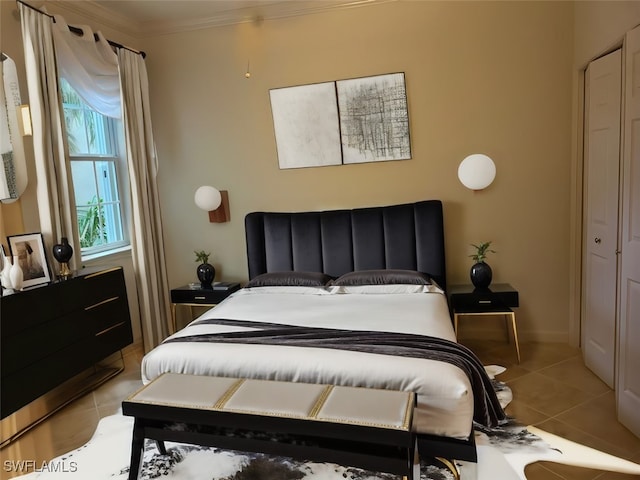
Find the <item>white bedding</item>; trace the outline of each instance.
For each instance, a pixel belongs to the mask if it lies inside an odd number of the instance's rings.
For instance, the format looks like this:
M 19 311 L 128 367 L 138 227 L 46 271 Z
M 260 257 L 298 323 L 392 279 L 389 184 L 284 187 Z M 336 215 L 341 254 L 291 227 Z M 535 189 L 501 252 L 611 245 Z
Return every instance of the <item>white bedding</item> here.
M 473 413 L 473 398 L 469 380 L 462 370 L 447 363 L 431 360 L 308 347 L 203 343 L 178 343 L 161 344 L 146 355 L 142 363 L 142 378 L 145 383 L 166 372 L 243 377 L 410 390 L 418 393 L 417 418 L 417 432 L 456 438 L 468 438 L 471 432 Z M 427 335 L 455 340 L 446 299 L 442 293 L 386 293 L 380 294 L 332 293 L 310 287 L 263 287 L 239 290 L 216 307 L 204 313 L 199 319 L 210 318 L 259 321 L 303 326 L 397 332 Z M 248 329 L 217 325 L 196 325 L 192 323 L 171 337 L 203 333 Z

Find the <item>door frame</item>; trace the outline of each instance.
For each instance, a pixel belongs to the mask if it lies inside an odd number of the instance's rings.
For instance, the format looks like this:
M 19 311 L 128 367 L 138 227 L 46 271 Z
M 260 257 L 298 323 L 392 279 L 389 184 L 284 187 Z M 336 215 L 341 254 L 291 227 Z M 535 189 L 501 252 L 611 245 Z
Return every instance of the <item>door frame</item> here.
M 569 276 L 569 321 L 568 338 L 570 346 L 580 348 L 582 332 L 582 282 L 583 270 L 582 266 L 584 225 L 583 220 L 584 210 L 583 206 L 584 190 L 584 159 L 585 95 L 585 78 L 588 64 L 624 46 L 624 35 L 617 42 L 605 51 L 574 70 L 574 83 L 572 132 L 575 140 L 572 149 L 570 201 Z

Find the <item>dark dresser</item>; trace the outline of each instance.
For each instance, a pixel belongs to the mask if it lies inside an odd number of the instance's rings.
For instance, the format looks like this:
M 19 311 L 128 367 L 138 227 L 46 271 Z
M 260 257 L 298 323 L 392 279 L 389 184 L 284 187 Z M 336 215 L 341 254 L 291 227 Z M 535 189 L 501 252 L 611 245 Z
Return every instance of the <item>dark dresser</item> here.
M 117 351 L 132 343 L 133 337 L 123 270 L 121 267 L 107 268 L 82 269 L 70 278 L 27 290 L 4 295 L 0 300 L 0 412 L 3 419 L 49 391 Z

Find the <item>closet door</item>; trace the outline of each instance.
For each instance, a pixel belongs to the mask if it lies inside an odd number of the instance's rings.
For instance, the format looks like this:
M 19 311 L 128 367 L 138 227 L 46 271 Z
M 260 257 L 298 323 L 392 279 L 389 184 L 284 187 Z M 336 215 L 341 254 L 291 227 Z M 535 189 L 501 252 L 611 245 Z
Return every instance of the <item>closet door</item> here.
M 590 63 L 585 80 L 585 138 L 584 183 L 585 200 L 584 209 L 583 259 L 582 346 L 585 364 L 610 387 L 614 388 L 615 372 L 617 282 L 617 259 L 620 150 L 621 74 L 621 51 L 618 50 Z
M 618 417 L 621 423 L 640 437 L 640 374 L 637 369 L 640 364 L 640 133 L 640 26 L 627 34 L 625 41 L 625 83 L 623 165 L 621 230 L 620 301 L 617 393 Z

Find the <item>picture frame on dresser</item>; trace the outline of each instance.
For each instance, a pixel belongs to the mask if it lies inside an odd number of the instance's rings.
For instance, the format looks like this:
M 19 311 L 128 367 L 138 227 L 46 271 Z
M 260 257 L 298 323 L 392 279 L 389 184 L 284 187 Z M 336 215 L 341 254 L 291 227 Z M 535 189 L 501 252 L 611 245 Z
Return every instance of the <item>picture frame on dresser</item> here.
M 18 257 L 18 263 L 22 270 L 23 274 L 23 288 L 44 284 L 51 282 L 51 275 L 45 252 L 44 239 L 41 233 L 37 232 L 35 233 L 12 235 L 7 237 L 11 257 Z

